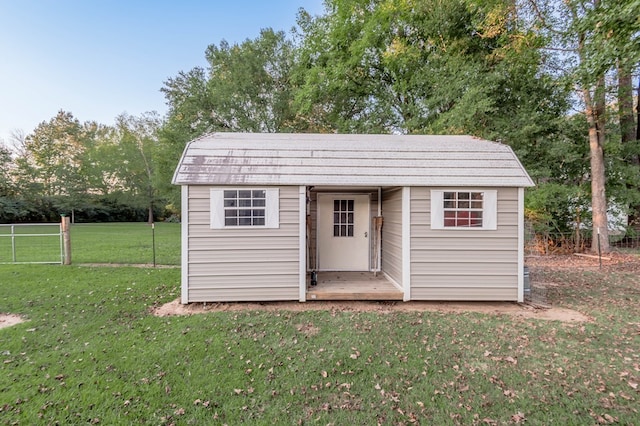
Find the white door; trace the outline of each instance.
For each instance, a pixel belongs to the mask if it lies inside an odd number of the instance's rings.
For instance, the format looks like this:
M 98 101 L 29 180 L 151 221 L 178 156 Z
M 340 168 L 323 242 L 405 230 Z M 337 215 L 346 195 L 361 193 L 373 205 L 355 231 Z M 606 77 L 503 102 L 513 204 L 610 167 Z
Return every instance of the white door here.
M 369 195 L 365 194 L 318 194 L 318 219 L 317 233 L 318 255 L 318 269 L 324 271 L 369 271 L 369 236 L 370 232 L 369 219 L 370 214 Z

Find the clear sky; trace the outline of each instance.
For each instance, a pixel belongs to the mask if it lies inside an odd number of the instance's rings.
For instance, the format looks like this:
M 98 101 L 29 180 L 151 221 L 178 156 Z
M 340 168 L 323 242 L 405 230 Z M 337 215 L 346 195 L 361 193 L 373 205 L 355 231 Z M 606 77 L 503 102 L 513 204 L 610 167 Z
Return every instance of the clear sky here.
M 323 13 L 322 0 L 31 0 L 0 0 L 0 140 L 8 144 L 10 132 L 17 130 L 30 134 L 40 122 L 49 121 L 61 109 L 70 112 L 81 122 L 92 120 L 105 124 L 113 124 L 115 116 L 125 112 L 135 116 L 147 111 L 156 111 L 164 115 L 167 109 L 160 88 L 167 79 L 197 66 L 206 67 L 204 52 L 207 46 L 224 40 L 233 43 L 256 38 L 262 28 L 289 31 L 295 24 L 298 11 L 301 7 L 314 15 Z

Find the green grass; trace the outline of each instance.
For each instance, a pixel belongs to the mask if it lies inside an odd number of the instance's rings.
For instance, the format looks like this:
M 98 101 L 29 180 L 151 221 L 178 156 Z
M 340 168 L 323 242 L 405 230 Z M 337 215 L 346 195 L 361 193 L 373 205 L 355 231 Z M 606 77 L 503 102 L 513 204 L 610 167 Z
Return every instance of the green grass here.
M 558 424 L 637 423 L 640 374 L 640 325 L 637 311 L 640 301 L 640 277 L 632 272 L 573 272 L 533 271 L 532 278 L 561 284 L 549 295 L 553 304 L 577 308 L 594 317 L 593 323 L 573 324 L 496 315 L 414 312 L 382 314 L 345 311 L 269 312 L 264 311 L 216 312 L 186 317 L 157 318 L 149 314 L 149 308 L 178 297 L 180 270 L 33 265 L 0 265 L 0 311 L 24 315 L 29 321 L 0 331 L 0 424 L 306 424 L 364 425 L 375 424 Z

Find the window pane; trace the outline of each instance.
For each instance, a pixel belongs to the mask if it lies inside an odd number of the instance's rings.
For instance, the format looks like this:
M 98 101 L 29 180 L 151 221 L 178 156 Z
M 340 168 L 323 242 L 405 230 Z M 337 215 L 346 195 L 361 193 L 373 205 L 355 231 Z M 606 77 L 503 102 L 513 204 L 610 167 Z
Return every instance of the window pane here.
M 237 196 L 237 191 L 233 190 L 224 190 L 224 198 L 236 198 Z
M 460 216 L 457 220 L 456 226 L 461 227 L 468 227 L 469 225 L 469 218 L 460 218 Z
M 238 197 L 241 198 L 251 198 L 251 191 L 249 190 L 241 190 L 239 191 L 238 192 Z

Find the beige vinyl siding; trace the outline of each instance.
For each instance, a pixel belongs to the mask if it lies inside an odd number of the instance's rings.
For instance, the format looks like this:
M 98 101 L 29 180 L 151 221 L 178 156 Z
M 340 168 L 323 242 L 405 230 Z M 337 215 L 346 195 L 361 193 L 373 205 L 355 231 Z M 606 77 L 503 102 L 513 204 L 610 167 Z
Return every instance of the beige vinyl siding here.
M 188 250 L 188 302 L 299 300 L 299 202 L 297 186 L 289 186 L 279 187 L 279 228 L 273 229 L 260 228 L 226 229 L 211 229 L 210 218 L 210 186 L 190 186 L 188 202 Z
M 402 286 L 402 191 L 400 187 L 395 189 L 384 190 L 382 194 L 382 212 L 383 216 L 382 241 L 382 270 L 392 279 L 398 284 Z
M 411 193 L 411 300 L 517 300 L 518 294 L 518 188 L 497 188 L 497 230 L 470 229 L 436 230 L 430 227 L 430 188 L 413 187 Z

